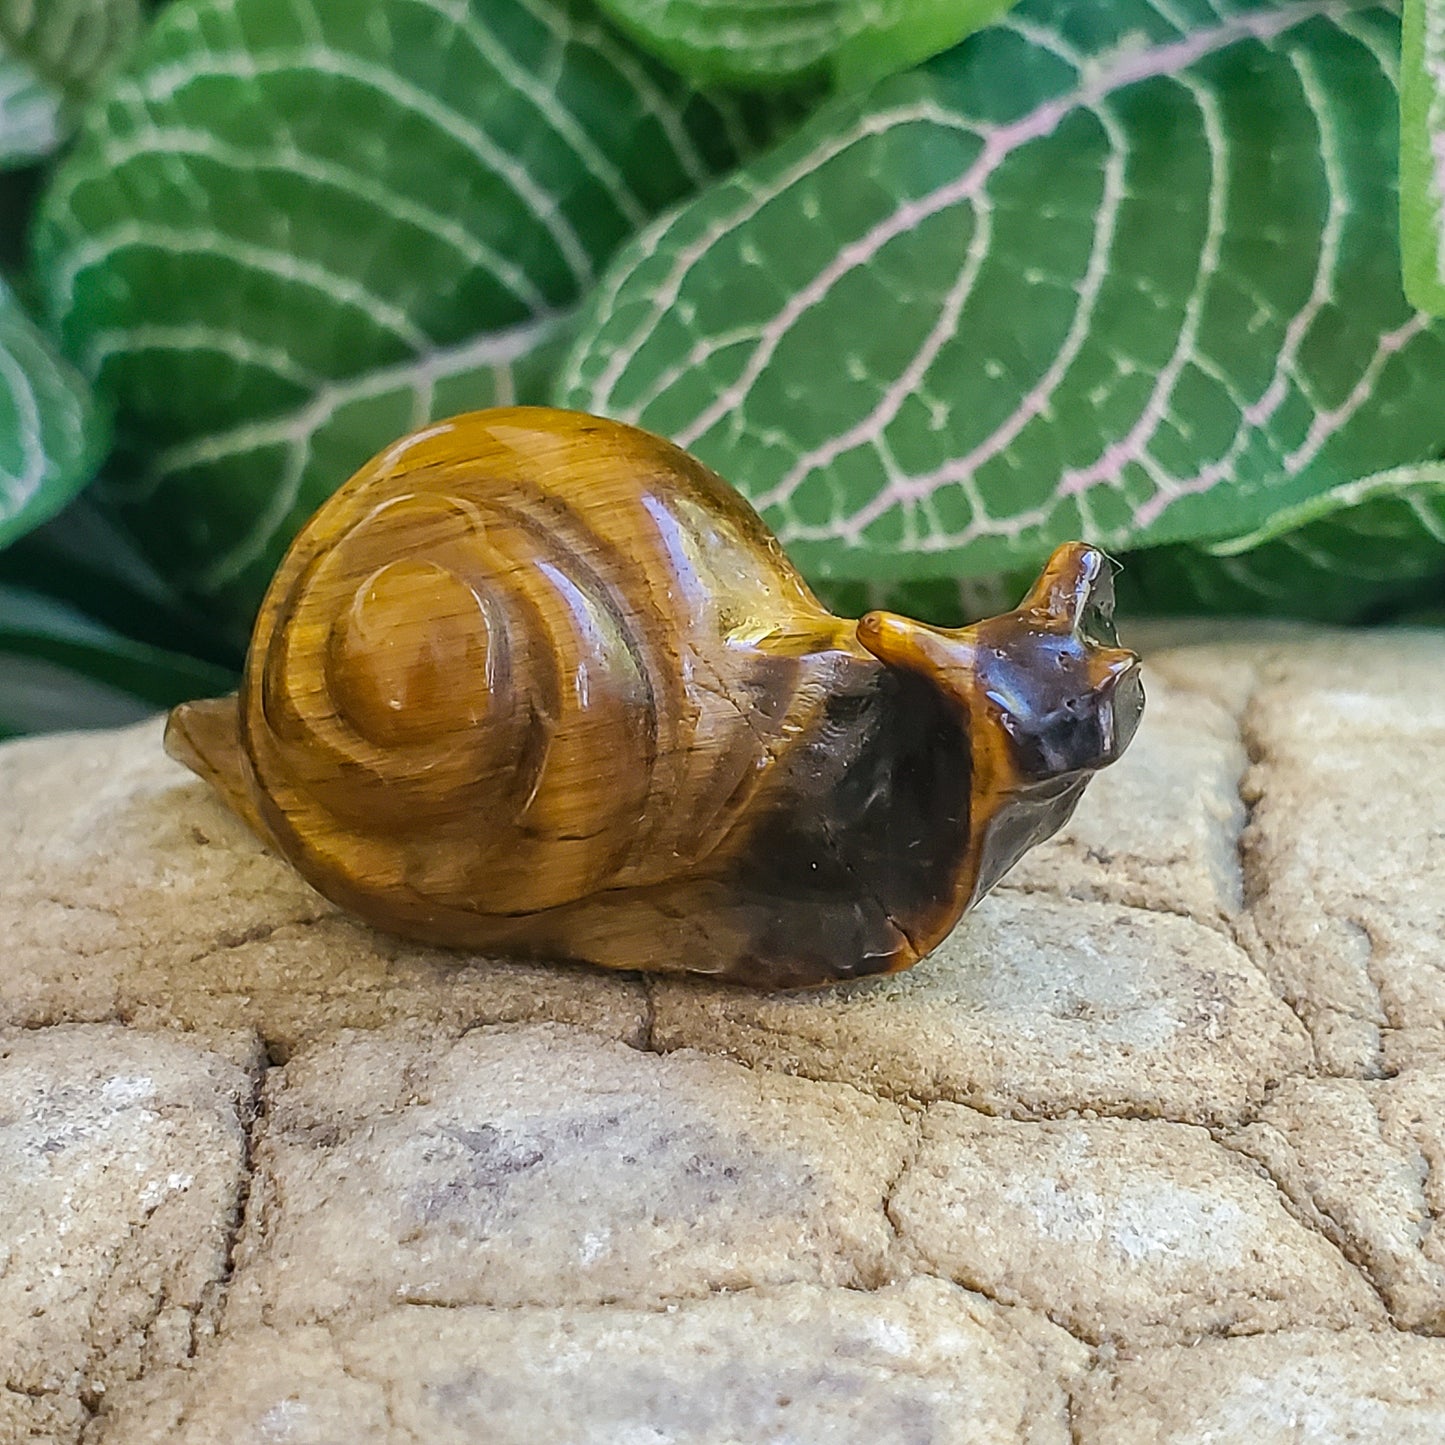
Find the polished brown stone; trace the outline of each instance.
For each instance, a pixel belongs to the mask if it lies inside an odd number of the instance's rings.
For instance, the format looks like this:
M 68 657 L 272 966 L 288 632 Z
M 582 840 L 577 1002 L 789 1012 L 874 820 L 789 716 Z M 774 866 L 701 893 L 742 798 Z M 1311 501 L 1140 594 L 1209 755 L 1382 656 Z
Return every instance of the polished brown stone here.
M 325 896 L 380 928 L 418 940 L 631 969 L 679 969 L 767 987 L 805 986 L 906 968 L 931 951 L 1024 852 L 1066 822 L 1090 776 L 1127 746 L 1143 707 L 1136 656 L 1118 647 L 1112 624 L 1112 563 L 1083 543 L 1060 547 L 1018 610 L 965 629 L 941 629 L 877 611 L 854 623 L 826 612 L 742 497 L 684 452 L 640 430 L 577 413 L 520 407 L 466 415 L 402 439 L 338 491 L 302 531 L 272 582 L 255 629 L 240 698 L 187 705 L 173 713 L 167 744 Z

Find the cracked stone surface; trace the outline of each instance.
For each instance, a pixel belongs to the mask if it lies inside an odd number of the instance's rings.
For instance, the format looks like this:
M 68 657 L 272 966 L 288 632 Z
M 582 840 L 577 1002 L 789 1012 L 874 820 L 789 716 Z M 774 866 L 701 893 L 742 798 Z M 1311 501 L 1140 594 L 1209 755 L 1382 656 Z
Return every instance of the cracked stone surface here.
M 1445 639 L 1432 635 L 1156 626 L 1145 649 L 1150 708 L 1131 753 L 1095 783 L 1075 818 L 920 967 L 896 978 L 792 996 L 451 954 L 372 934 L 317 897 L 159 750 L 160 725 L 0 746 L 0 1445 L 145 1445 L 149 1442 L 509 1442 L 968 1441 L 986 1445 L 1131 1445 L 1135 1442 L 1425 1442 L 1445 1437 L 1445 904 Z
M 1384 1323 L 1384 1312 L 1372 1289 L 1331 1243 L 1293 1218 L 1269 1178 L 1196 1127 L 1154 1121 L 1104 1120 L 1037 1123 L 992 1119 L 958 1105 L 938 1104 L 924 1117 L 921 1147 L 890 1202 L 904 1244 L 922 1267 L 1004 1302 L 1040 1309 L 1084 1339 L 1127 1345 L 1221 1334 L 1257 1334 L 1311 1321 L 1335 1326 Z
M 475 1030 L 454 1041 L 419 1041 L 386 1031 L 342 1037 L 296 1058 L 270 1093 L 230 1307 L 235 1319 L 298 1324 L 401 1302 L 465 1305 L 656 1303 L 685 1296 L 804 1281 L 866 1289 L 888 1278 L 892 1236 L 881 1201 L 902 1166 L 910 1135 L 896 1106 L 847 1087 L 769 1075 L 707 1056 L 651 1056 L 616 1043 L 546 1025 Z
M 1362 1332 L 1289 1331 L 1263 1337 L 1212 1340 L 1161 1350 L 1094 1375 L 1084 1386 L 1075 1416 L 1076 1439 L 1095 1445 L 1213 1445 L 1217 1442 L 1246 1442 L 1250 1445 L 1341 1445 L 1369 1442 L 1392 1445 L 1437 1445 L 1445 1436 L 1445 1340 Z
M 407 1016 L 447 1025 L 551 1018 L 639 1042 L 646 1018 L 643 989 L 636 978 L 583 969 L 487 961 L 405 943 L 350 922 L 305 884 L 161 749 L 161 718 L 131 728 L 68 742 L 32 738 L 0 747 L 0 853 L 20 864 L 0 888 L 0 929 L 10 965 L 0 973 L 0 1022 L 32 1027 L 59 1021 L 123 1019 L 143 1024 L 174 1022 L 201 1031 L 254 1028 L 280 1055 L 340 1027 L 371 1027 Z
M 1445 1068 L 1429 1067 L 1383 1082 L 1334 1079 L 1294 1079 L 1277 1093 L 1257 1121 L 1240 1130 L 1234 1141 L 1271 1171 L 1304 1218 L 1344 1249 L 1365 1270 L 1401 1327 L 1445 1335 L 1445 1232 L 1435 1226 L 1445 1215 Z
M 1386 649 L 1355 638 L 1327 650 L 1315 644 L 1289 650 L 1270 666 L 1270 684 L 1258 691 L 1244 716 L 1245 737 L 1255 761 L 1244 788 L 1254 814 L 1244 842 L 1253 885 L 1252 918 L 1278 988 L 1297 1008 L 1313 1034 L 1323 1071 L 1347 1077 L 1390 1075 L 1428 1057 L 1445 1064 L 1445 974 L 1440 950 L 1445 928 L 1445 768 L 1445 689 L 1441 678 L 1442 648 L 1434 636 L 1406 634 Z
M 135 1394 L 125 1419 L 126 1439 L 138 1445 L 260 1439 L 284 1422 L 288 1442 L 358 1438 L 457 1445 L 481 1439 L 566 1441 L 581 1445 L 663 1440 L 889 1442 L 983 1445 L 1002 1440 L 1068 1445 L 1068 1386 L 1083 1377 L 1088 1353 L 1060 1329 L 927 1278 L 864 1293 L 795 1286 L 693 1300 L 664 1312 L 633 1309 L 393 1309 L 363 1325 L 339 1331 L 252 1329 L 196 1371 L 171 1373 Z
M 244 1176 L 252 1078 L 233 1062 L 174 1038 L 103 1025 L 0 1034 L 0 1387 L 0 1440 L 75 1436 L 92 1402 L 143 1371 L 183 1361 L 213 1328 Z
M 906 973 L 819 994 L 760 994 L 690 982 L 657 981 L 652 1039 L 658 1047 L 717 1047 L 749 1063 L 847 1082 L 897 1097 L 956 1100 L 987 1111 L 1037 1117 L 1083 1109 L 1207 1122 L 1235 1121 L 1271 1087 L 1310 1064 L 1309 1036 L 1254 963 L 1227 935 L 1191 919 L 1108 904 L 1001 890 L 974 910 L 934 955 Z

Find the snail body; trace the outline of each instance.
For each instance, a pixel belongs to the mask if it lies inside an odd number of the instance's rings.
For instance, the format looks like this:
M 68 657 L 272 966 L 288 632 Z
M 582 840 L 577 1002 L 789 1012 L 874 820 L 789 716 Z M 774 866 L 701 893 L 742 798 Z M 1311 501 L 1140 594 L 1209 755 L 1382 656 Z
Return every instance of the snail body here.
M 507 408 L 461 416 L 401 439 L 333 494 L 296 538 L 261 604 L 238 696 L 177 707 L 167 728 L 167 750 L 198 772 L 323 895 L 383 930 L 430 942 L 622 968 L 695 972 L 744 983 L 787 988 L 906 968 L 930 951 L 1019 856 L 1066 821 L 1090 775 L 1128 745 L 1143 705 L 1135 658 L 1112 637 L 1112 563 L 1083 543 L 1060 548 L 1019 610 L 966 629 L 938 629 L 886 613 L 841 620 L 820 605 L 750 506 L 699 462 L 659 438 L 615 422 L 547 408 Z

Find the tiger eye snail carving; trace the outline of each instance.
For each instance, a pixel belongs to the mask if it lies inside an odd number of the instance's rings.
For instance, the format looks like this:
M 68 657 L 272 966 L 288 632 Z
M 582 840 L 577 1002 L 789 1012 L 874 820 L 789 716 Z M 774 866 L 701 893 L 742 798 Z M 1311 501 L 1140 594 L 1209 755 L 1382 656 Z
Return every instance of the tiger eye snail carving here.
M 165 743 L 329 900 L 383 930 L 432 943 L 619 968 L 691 972 L 763 987 L 792 988 L 905 969 L 930 952 L 1020 856 L 1067 821 L 1089 778 L 1126 748 L 1144 707 L 1136 655 L 1118 646 L 1111 619 L 1113 563 L 1088 544 L 1060 546 L 1017 611 L 961 629 L 937 628 L 882 611 L 843 620 L 822 607 L 747 502 L 696 460 L 652 434 L 580 413 L 516 407 L 464 415 L 400 439 L 330 497 L 295 540 L 264 597 L 238 695 L 175 708 Z

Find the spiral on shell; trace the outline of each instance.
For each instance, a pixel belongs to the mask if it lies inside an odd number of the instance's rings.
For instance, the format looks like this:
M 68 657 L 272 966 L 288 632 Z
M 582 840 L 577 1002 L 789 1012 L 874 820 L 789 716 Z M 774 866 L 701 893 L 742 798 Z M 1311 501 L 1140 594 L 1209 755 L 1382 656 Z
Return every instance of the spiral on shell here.
M 578 414 L 519 407 L 453 419 L 400 440 L 339 489 L 299 535 L 269 588 L 255 627 L 239 699 L 177 709 L 167 741 L 325 895 L 380 926 L 421 938 L 627 967 L 690 968 L 754 982 L 793 984 L 905 966 L 929 949 L 1018 850 L 1019 837 L 984 847 L 985 831 L 1033 790 L 1034 810 L 1022 846 L 1066 816 L 1084 780 L 1127 742 L 1131 656 L 1081 632 L 1083 599 L 1096 607 L 1109 567 L 1092 548 L 1073 553 L 1034 612 L 1072 643 L 1061 651 L 1110 719 L 1089 756 L 1065 758 L 1039 813 L 1039 782 L 978 750 L 985 732 L 976 697 L 978 640 L 879 614 L 859 625 L 827 613 L 738 494 L 685 453 L 642 431 Z

